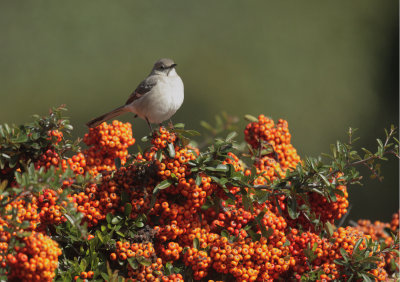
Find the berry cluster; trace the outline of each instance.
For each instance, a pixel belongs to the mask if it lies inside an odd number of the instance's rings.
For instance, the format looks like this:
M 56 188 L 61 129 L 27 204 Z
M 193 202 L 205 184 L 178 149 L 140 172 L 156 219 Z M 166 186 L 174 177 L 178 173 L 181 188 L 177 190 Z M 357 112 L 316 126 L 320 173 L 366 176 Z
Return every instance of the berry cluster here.
M 151 242 L 145 243 L 135 243 L 131 244 L 130 242 L 124 242 L 118 241 L 116 244 L 116 253 L 111 253 L 110 258 L 113 260 L 117 259 L 117 257 L 121 260 L 125 260 L 128 258 L 134 257 L 138 257 L 142 256 L 147 259 L 154 256 L 155 252 L 153 245 Z
M 95 128 L 91 128 L 89 132 L 85 135 L 83 140 L 89 148 L 75 155 L 70 158 L 62 159 L 55 149 L 55 145 L 62 140 L 63 133 L 56 130 L 49 131 L 49 140 L 53 140 L 53 144 L 39 158 L 35 163 L 36 168 L 44 167 L 48 169 L 51 166 L 58 166 L 60 163 L 64 170 L 71 168 L 75 174 L 83 174 L 89 171 L 92 175 L 96 175 L 102 171 L 111 171 L 116 169 L 115 164 L 115 159 L 118 158 L 121 160 L 121 164 L 125 164 L 128 153 L 127 148 L 135 143 L 135 140 L 132 136 L 131 124 L 117 121 L 113 121 L 112 124 L 103 123 Z
M 56 145 L 57 144 L 61 142 L 63 138 L 63 133 L 61 131 L 57 130 L 51 130 L 47 132 L 48 136 L 48 140 L 52 141 L 52 143 Z
M 47 148 L 43 154 L 35 161 L 35 168 L 38 169 L 44 166 L 47 170 L 48 169 L 52 166 L 57 167 L 61 162 L 61 158 L 59 154 L 57 153 L 55 148 L 63 139 L 63 134 L 61 131 L 57 130 L 51 130 L 47 132 L 47 136 L 48 134 L 47 140 L 51 142 L 51 143 Z
M 15 200 L 9 203 L 5 207 L 5 214 L 1 215 L 2 219 L 7 227 L 7 222 L 15 220 L 16 222 L 20 224 L 25 221 L 30 223 L 29 227 L 25 229 L 35 230 L 40 222 L 40 216 L 38 213 L 37 197 L 32 197 L 31 201 L 27 202 L 21 199 Z M 16 215 L 14 219 L 13 217 L 14 211 L 16 211 Z
M 222 204 L 222 208 L 217 215 L 216 210 L 212 209 L 207 210 L 206 215 L 208 220 L 211 221 L 211 230 L 216 233 L 222 232 L 221 230 L 225 229 L 231 234 L 235 236 L 240 236 L 243 238 L 247 237 L 247 232 L 243 229 L 254 217 L 251 212 L 247 211 L 242 207 L 234 207 L 234 205 L 229 205 L 224 201 Z
M 168 276 L 163 275 L 163 262 L 166 263 L 161 258 L 157 258 L 153 243 L 149 242 L 134 243 L 118 241 L 116 243 L 116 252 L 111 253 L 110 256 L 111 261 L 119 260 L 121 263 L 128 259 L 133 258 L 139 261 L 139 265 L 136 269 L 132 268 L 131 264 L 128 264 L 127 269 L 127 281 L 183 281 L 182 275 L 178 274 L 172 274 Z M 165 256 L 171 256 L 171 249 L 178 253 L 182 252 L 182 248 L 175 246 L 172 242 L 168 244 L 168 249 L 163 249 Z M 140 261 L 145 261 L 145 264 L 140 263 Z
M 283 246 L 284 244 L 283 240 L 271 240 L 274 242 L 268 242 L 268 239 L 263 237 L 258 241 L 255 242 L 249 238 L 235 242 L 231 242 L 225 237 L 219 237 L 212 245 L 210 255 L 213 260 L 212 268 L 221 273 L 229 273 L 239 281 L 254 281 L 258 279 L 262 281 L 272 281 L 289 270 L 290 265 L 294 263 L 293 258 L 289 257 L 288 248 Z
M 61 250 L 58 246 L 58 244 L 45 235 L 33 231 L 31 235 L 22 239 L 22 240 L 25 245 L 24 247 L 15 247 L 16 255 L 11 254 L 7 255 L 7 260 L 10 266 L 10 272 L 8 277 L 11 281 L 15 280 L 26 281 L 52 281 L 55 275 L 54 272 L 58 265 L 58 258 L 61 254 Z
M 128 153 L 127 148 L 135 143 L 135 140 L 132 136 L 131 123 L 124 123 L 114 120 L 111 124 L 103 123 L 94 128 L 90 128 L 89 133 L 84 136 L 84 143 L 90 147 L 82 153 L 86 156 L 86 170 L 95 175 L 99 172 L 104 171 L 111 171 L 116 169 L 114 161 L 117 157 L 121 160 L 121 164 L 125 164 Z
M 185 265 L 190 267 L 193 271 L 193 278 L 196 280 L 200 280 L 205 277 L 206 277 L 208 273 L 207 271 L 208 269 L 211 265 L 212 260 L 211 258 L 206 251 L 199 250 L 196 248 L 191 247 L 186 251 L 184 255 L 184 259 Z
M 301 233 L 296 229 L 292 229 L 288 237 L 290 244 L 291 242 L 289 249 L 295 260 L 295 265 L 293 266 L 294 276 L 300 279 L 302 274 L 311 270 L 321 269 L 324 271 L 319 278 L 327 281 L 337 279 L 339 273 L 336 264 L 332 263 L 333 257 L 337 254 L 332 250 L 331 252 L 331 243 L 325 238 L 321 238 L 316 234 L 309 231 Z
M 366 240 L 371 237 L 356 229 L 351 227 L 344 228 L 340 227 L 335 231 L 330 239 L 325 238 L 321 238 L 315 233 L 309 231 L 301 233 L 296 229 L 292 229 L 288 238 L 290 242 L 290 252 L 295 259 L 295 264 L 293 268 L 294 275 L 298 280 L 306 272 L 320 270 L 318 278 L 322 281 L 345 280 L 349 277 L 342 273 L 342 266 L 333 262 L 342 259 L 341 249 L 350 255 L 352 254 L 357 241 L 363 239 L 358 247 L 361 250 L 365 249 Z M 372 270 L 371 273 L 376 276 L 377 280 L 382 281 L 386 281 L 388 275 L 385 269 L 385 263 L 382 259 L 378 264 L 376 269 Z
M 253 184 L 258 185 L 262 185 L 267 184 L 274 181 L 275 180 L 284 177 L 284 172 L 282 169 L 280 164 L 273 158 L 269 156 L 265 156 L 260 158 L 255 161 L 254 165 L 256 168 L 256 172 L 258 176 Z
M 72 199 L 78 212 L 80 212 L 84 214 L 83 222 L 87 222 L 89 227 L 97 225 L 99 221 L 104 220 L 105 216 L 104 210 L 107 209 L 107 205 L 103 206 L 103 205 L 107 198 L 101 199 L 97 184 L 91 184 L 88 185 L 85 189 L 85 191 L 78 194 L 73 194 Z M 101 201 L 101 203 L 99 199 L 103 200 Z
M 41 226 L 40 227 L 42 230 L 45 226 L 54 224 L 57 225 L 67 220 L 62 214 L 62 210 L 61 212 L 62 207 L 66 207 L 68 202 L 62 201 L 59 206 L 59 198 L 56 191 L 49 189 L 45 189 L 42 194 L 38 197 L 37 204 L 40 211 L 39 213 Z
M 171 262 L 179 260 L 180 257 L 183 250 L 182 246 L 181 246 L 177 243 L 172 242 L 172 241 L 167 244 L 160 244 L 157 249 L 158 249 L 161 254 L 162 259 L 167 262 Z
M 56 167 L 59 165 L 60 161 L 60 157 L 58 153 L 56 152 L 54 148 L 49 148 L 51 149 L 46 150 L 44 154 L 40 156 L 39 161 L 38 159 L 35 163 L 35 168 L 38 169 L 42 167 L 44 167 L 47 169 L 49 169 L 51 165 Z
M 395 213 L 392 215 L 392 219 L 390 223 L 390 226 L 391 230 L 398 233 L 399 231 L 399 217 L 400 211 L 396 213 Z
M 376 221 L 373 223 L 369 220 L 359 220 L 354 228 L 364 233 L 365 234 L 370 236 L 372 240 L 379 241 L 383 241 L 387 245 L 394 244 L 393 239 L 388 232 L 388 230 L 392 230 L 394 233 L 398 232 L 398 213 L 394 213 L 392 217 L 391 223 L 387 223 Z M 396 254 L 388 251 L 385 255 L 385 260 L 386 264 L 385 269 L 387 273 L 391 274 L 399 270 L 397 265 L 394 269 L 393 267 L 394 263 L 398 263 L 398 256 L 396 262 Z
M 332 247 L 332 249 L 335 253 L 334 259 L 339 259 L 343 257 L 340 253 L 340 249 L 344 249 L 347 253 L 352 254 L 356 243 L 359 239 L 364 239 L 361 243 L 359 247 L 360 251 L 365 248 L 365 239 L 372 239 L 370 235 L 366 235 L 362 232 L 353 227 L 348 226 L 347 228 L 340 227 L 334 232 L 332 237 L 334 240 Z M 384 268 L 385 266 L 385 261 L 383 257 L 377 264 L 377 268 L 370 271 L 376 277 L 378 281 L 387 281 L 388 274 Z
M 81 175 L 85 173 L 86 165 L 86 158 L 84 154 L 83 153 L 79 153 L 65 160 L 64 158 L 62 161 L 61 160 L 63 170 L 64 169 L 65 171 L 68 167 L 71 168 L 74 173 L 75 174 L 79 174 Z
M 296 150 L 291 143 L 291 135 L 289 132 L 287 121 L 280 119 L 276 125 L 273 120 L 261 114 L 258 118 L 258 122 L 253 122 L 248 124 L 244 132 L 245 134 L 245 140 L 255 149 L 262 151 L 262 150 L 271 148 L 274 151 L 268 154 L 268 156 L 272 157 L 280 164 L 283 171 L 296 167 L 297 163 L 301 161 Z
M 187 162 L 196 158 L 195 151 L 188 148 L 182 148 L 175 145 L 176 141 L 176 137 L 175 133 L 169 132 L 164 127 L 160 127 L 159 130 L 153 133 L 153 137 L 151 142 L 153 145 L 148 152 L 147 151 L 144 155 L 145 160 L 150 161 L 154 159 L 156 152 L 160 151 L 164 152 L 164 158 L 160 161 L 156 160 L 155 164 L 157 167 L 157 173 L 159 177 L 163 180 L 167 179 L 172 177 L 178 179 L 186 179 L 186 176 L 189 176 L 190 170 L 188 167 Z M 168 152 L 165 152 L 166 148 L 169 143 L 171 148 L 168 148 Z
M 343 185 L 339 185 L 335 187 L 342 192 L 335 193 L 336 200 L 334 202 L 331 198 L 330 200 L 320 194 L 313 192 L 307 193 L 309 203 L 311 210 L 320 221 L 324 223 L 329 222 L 333 224 L 335 220 L 340 219 L 343 215 L 347 213 L 347 209 L 349 204 L 348 199 L 347 187 Z M 299 225 L 306 229 L 314 229 L 314 227 L 306 217 L 302 213 L 298 218 L 294 220 L 287 216 L 286 217 L 289 225 L 293 227 L 297 227 Z M 299 206 L 306 204 L 302 198 L 297 200 Z M 286 215 L 287 213 L 286 209 L 285 211 Z
M 74 279 L 75 281 L 79 279 L 77 278 L 80 278 L 84 280 L 85 279 L 92 279 L 94 276 L 94 272 L 92 271 L 87 271 L 89 272 L 83 271 L 82 271 L 79 276 L 75 276 Z
M 288 123 L 284 120 L 280 119 L 276 125 L 273 120 L 268 118 L 263 115 L 259 115 L 258 122 L 253 122 L 247 125 L 245 132 L 246 141 L 255 149 L 259 149 L 254 164 L 258 176 L 253 184 L 258 185 L 265 185 L 277 179 L 284 177 L 286 169 L 292 169 L 300 162 L 300 158 L 297 154 L 296 149 L 290 144 L 291 136 L 288 129 Z M 311 192 L 307 194 L 308 200 L 312 213 L 323 222 L 328 222 L 332 223 L 347 213 L 348 204 L 348 198 L 347 187 L 341 184 L 338 176 L 330 180 L 331 182 L 335 181 L 337 192 L 334 200 L 329 200 L 324 196 L 315 192 Z M 278 196 L 279 200 L 278 203 L 283 211 L 289 225 L 296 228 L 300 223 L 305 229 L 313 228 L 309 220 L 302 214 L 294 220 L 289 217 L 286 207 L 284 196 Z M 270 209 L 278 210 L 275 203 L 268 203 Z M 305 204 L 304 199 L 297 198 L 298 206 Z M 265 149 L 266 153 L 262 154 Z M 267 150 L 269 148 L 273 150 Z
M 373 224 L 370 220 L 364 220 L 362 219 L 357 221 L 357 225 L 354 228 L 358 230 L 369 236 L 374 240 L 380 240 L 384 241 L 387 245 L 391 244 L 393 241 L 392 237 L 387 233 L 386 228 L 390 228 L 390 224 L 379 221 L 375 221 Z

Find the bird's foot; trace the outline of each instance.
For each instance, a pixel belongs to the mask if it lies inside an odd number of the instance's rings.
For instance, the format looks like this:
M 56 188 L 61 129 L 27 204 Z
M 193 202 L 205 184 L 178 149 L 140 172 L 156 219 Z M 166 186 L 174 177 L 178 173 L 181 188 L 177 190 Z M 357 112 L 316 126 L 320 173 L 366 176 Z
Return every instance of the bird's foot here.
M 173 131 L 175 130 L 172 120 L 170 119 L 168 123 L 169 128 Z

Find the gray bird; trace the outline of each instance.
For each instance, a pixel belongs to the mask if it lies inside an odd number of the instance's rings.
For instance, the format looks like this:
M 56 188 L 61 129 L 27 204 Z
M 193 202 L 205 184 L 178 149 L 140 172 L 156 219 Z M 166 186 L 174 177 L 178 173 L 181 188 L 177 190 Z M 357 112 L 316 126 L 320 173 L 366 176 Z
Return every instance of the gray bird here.
M 90 121 L 87 124 L 88 127 L 95 127 L 105 121 L 116 117 L 126 112 L 131 112 L 143 119 L 147 121 L 148 125 L 152 130 L 151 123 L 160 124 L 164 121 L 171 118 L 182 105 L 184 98 L 184 88 L 183 83 L 175 69 L 176 65 L 172 59 L 164 58 L 159 60 L 155 63 L 149 76 L 140 83 L 123 106 L 117 108 Z

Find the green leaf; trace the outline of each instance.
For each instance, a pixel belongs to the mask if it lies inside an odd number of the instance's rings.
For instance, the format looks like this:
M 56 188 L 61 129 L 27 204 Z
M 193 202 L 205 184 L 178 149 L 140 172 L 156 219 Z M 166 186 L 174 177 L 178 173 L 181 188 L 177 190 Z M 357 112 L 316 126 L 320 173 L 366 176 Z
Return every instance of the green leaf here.
M 159 191 L 158 189 L 154 189 L 150 204 L 149 211 L 147 212 L 151 212 L 150 211 L 154 206 L 155 202 L 157 198 L 157 195 Z
M 252 225 L 251 224 L 247 224 L 243 229 L 246 231 L 250 230 L 252 227 Z
M 126 203 L 125 205 L 124 214 L 126 217 L 130 217 L 129 216 L 131 213 L 132 209 L 132 205 L 130 203 Z
M 274 230 L 271 228 L 266 229 L 264 225 L 263 224 L 261 230 L 263 237 L 268 238 L 273 234 Z
M 106 219 L 107 223 L 111 223 L 112 217 L 113 217 L 112 213 L 108 213 L 106 216 Z
M 247 193 L 243 195 L 242 198 L 243 205 L 245 210 L 248 211 L 250 210 L 251 204 L 251 199 L 249 197 Z
M 257 200 L 258 203 L 261 204 L 265 203 L 268 199 L 269 197 L 269 192 L 264 190 L 256 190 Z
M 116 216 L 112 218 L 111 223 L 112 224 L 116 225 L 117 224 L 122 220 L 122 217 L 120 216 Z
M 174 125 L 174 128 L 177 129 L 183 129 L 185 127 L 184 123 L 178 123 Z
M 139 265 L 137 261 L 132 257 L 130 258 L 127 259 L 127 260 L 129 264 L 132 268 L 133 269 L 135 270 L 139 268 Z
M 249 230 L 247 231 L 250 236 L 251 237 L 253 241 L 259 241 L 261 237 L 261 234 L 257 233 L 256 234 L 253 230 Z
M 202 181 L 202 178 L 198 173 L 195 180 L 195 184 L 198 186 L 200 186 Z
M 261 150 L 260 155 L 263 156 L 268 155 L 274 152 L 274 151 L 273 147 L 270 146 L 266 148 Z
M 121 168 L 122 164 L 121 165 L 121 160 L 118 156 L 117 159 L 116 157 L 114 161 L 115 163 L 116 169 L 119 170 Z
M 209 201 L 206 201 L 201 207 L 202 210 L 208 210 L 212 205 L 213 204 Z
M 331 186 L 331 184 L 328 180 L 322 173 L 318 173 L 318 174 L 323 181 L 324 181 L 327 186 Z
M 289 216 L 293 219 L 296 219 L 299 215 L 300 214 L 297 210 L 297 203 L 296 199 L 293 199 L 293 197 L 288 197 L 287 200 L 287 204 L 288 212 Z
M 364 282 L 371 282 L 374 280 L 371 280 L 371 279 L 367 274 L 363 273 L 361 273 L 361 277 L 362 276 Z
M 194 136 L 199 136 L 202 135 L 198 132 L 194 130 L 185 130 L 185 132 L 187 135 Z
M 87 263 L 86 259 L 83 258 L 80 263 L 80 269 L 81 271 L 85 271 L 86 268 L 88 264 Z
M 12 142 L 17 143 L 23 143 L 28 141 L 28 136 L 25 134 L 21 133 L 18 137 L 17 135 L 17 138 L 13 139 Z
M 155 159 L 161 162 L 163 158 L 163 154 L 161 150 L 158 150 L 155 155 Z
M 318 246 L 318 244 L 316 241 L 313 245 L 312 250 L 311 248 L 312 252 L 315 252 Z
M 204 128 L 208 130 L 213 132 L 214 130 L 214 129 L 208 122 L 204 121 L 200 121 L 200 125 Z
M 101 242 L 104 243 L 104 239 L 103 236 L 99 230 L 97 230 L 96 233 L 96 237 L 98 237 Z
M 384 147 L 382 142 L 379 138 L 377 139 L 376 139 L 380 147 Z
M 221 231 L 221 236 L 224 237 L 229 238 L 230 235 L 228 231 L 224 229 L 224 230 Z
M 342 256 L 345 261 L 348 261 L 348 253 L 344 250 L 346 249 L 340 248 L 340 250 L 339 250 Z
M 333 235 L 334 231 L 334 227 L 329 221 L 325 223 L 325 229 L 327 233 L 329 236 L 330 238 Z
M 168 261 L 165 265 L 165 271 L 164 271 L 167 276 L 172 274 L 173 272 L 173 265 L 169 262 Z
M 226 138 L 226 142 L 230 142 L 238 135 L 237 132 L 233 131 L 234 132 L 230 132 Z
M 9 161 L 9 166 L 10 168 L 14 168 L 18 162 L 19 158 L 19 156 L 18 155 L 15 155 L 11 156 L 11 157 Z M 31 172 L 30 174 L 32 174 Z
M 130 197 L 127 191 L 122 191 L 121 196 L 121 205 L 125 205 L 124 204 L 129 202 L 130 198 Z
M 193 240 L 193 246 L 195 249 L 199 249 L 200 243 L 198 238 L 196 236 Z
M 4 191 L 4 190 L 7 186 L 8 182 L 7 180 L 3 180 L 0 184 L 0 193 Z
M 105 281 L 109 281 L 109 275 L 107 273 L 101 272 L 100 273 L 100 274 L 104 280 Z
M 162 190 L 168 188 L 170 185 L 171 187 L 172 181 L 171 179 L 167 179 L 163 181 L 158 184 L 154 189 L 153 194 L 154 192 L 155 191 Z
M 168 143 L 168 153 L 170 157 L 171 158 L 175 158 L 176 153 L 175 152 L 174 144 L 172 143 Z
M 354 246 L 354 251 L 358 251 L 359 249 L 360 244 L 364 241 L 363 240 L 362 238 L 358 240 Z
M 140 264 L 145 266 L 149 266 L 151 265 L 151 261 L 142 256 L 140 256 L 136 258 L 139 264 L 140 262 Z
M 18 172 L 16 172 L 14 173 L 17 183 L 21 184 L 22 182 L 22 175 Z
M 19 238 L 23 238 L 27 237 L 31 235 L 31 231 L 26 231 L 22 232 L 18 232 L 17 235 Z
M 229 166 L 225 164 L 219 164 L 215 169 L 215 171 L 221 172 L 225 172 L 229 171 Z
M 336 198 L 335 190 L 329 189 L 329 195 L 330 201 L 335 202 L 337 201 L 337 196 Z
M 345 262 L 341 260 L 334 260 L 333 262 L 338 265 L 345 265 Z
M 144 223 L 142 221 L 138 221 L 135 223 L 136 227 L 140 228 L 144 227 Z
M 22 229 L 26 229 L 27 228 L 31 226 L 29 225 L 31 225 L 29 221 L 23 221 L 20 225 L 19 227 Z
M 247 114 L 244 116 L 245 120 L 252 122 L 258 122 L 258 119 L 255 117 L 251 115 Z
M 344 197 L 344 192 L 342 190 L 338 189 L 334 189 L 334 193 L 342 197 Z

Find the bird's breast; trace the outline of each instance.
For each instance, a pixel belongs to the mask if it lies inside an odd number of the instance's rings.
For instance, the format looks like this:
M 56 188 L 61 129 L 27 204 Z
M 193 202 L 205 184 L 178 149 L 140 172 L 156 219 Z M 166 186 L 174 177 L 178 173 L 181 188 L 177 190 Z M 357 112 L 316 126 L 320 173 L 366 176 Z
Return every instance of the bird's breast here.
M 172 77 L 167 77 L 162 80 L 155 86 L 159 88 L 157 92 L 159 96 L 159 100 L 163 103 L 164 107 L 168 108 L 173 111 L 176 111 L 182 105 L 184 98 L 184 88 L 183 83 L 179 76 Z
M 141 98 L 137 100 L 132 104 L 133 112 L 143 118 L 147 118 L 152 123 L 160 123 L 172 117 L 182 104 L 184 99 L 184 88 L 183 83 L 179 76 L 172 76 L 170 77 L 165 77 L 159 78 L 156 85 L 146 94 Z

